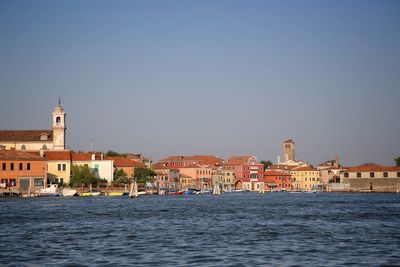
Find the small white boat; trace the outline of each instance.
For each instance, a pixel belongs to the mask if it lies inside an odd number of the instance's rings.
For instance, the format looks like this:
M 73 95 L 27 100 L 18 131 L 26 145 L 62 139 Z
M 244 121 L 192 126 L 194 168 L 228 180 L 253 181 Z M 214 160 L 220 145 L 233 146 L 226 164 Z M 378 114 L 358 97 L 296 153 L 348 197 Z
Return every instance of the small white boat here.
M 75 195 L 77 191 L 75 189 L 65 188 L 64 188 L 61 193 L 63 197 L 71 197 Z
M 47 187 L 39 190 L 39 196 L 60 196 L 60 191 L 58 185 L 59 184 L 49 184 Z
M 92 192 L 92 196 L 100 196 L 101 194 L 101 192 L 99 191 L 94 191 L 96 192 Z

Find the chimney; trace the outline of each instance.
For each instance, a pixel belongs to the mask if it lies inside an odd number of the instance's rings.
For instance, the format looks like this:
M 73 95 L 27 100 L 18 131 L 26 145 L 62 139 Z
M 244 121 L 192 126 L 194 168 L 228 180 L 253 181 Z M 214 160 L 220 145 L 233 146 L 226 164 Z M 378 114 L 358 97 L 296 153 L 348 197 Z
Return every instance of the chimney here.
M 95 161 L 95 156 L 97 155 L 93 154 L 91 156 L 91 160 L 94 161 Z
M 40 151 L 40 157 L 44 157 L 44 150 L 42 149 L 40 149 L 39 153 Z
M 279 165 L 281 163 L 280 160 L 280 156 L 278 154 L 277 159 L 277 164 Z
M 102 152 L 100 155 L 100 159 L 103 160 L 104 158 L 104 154 Z

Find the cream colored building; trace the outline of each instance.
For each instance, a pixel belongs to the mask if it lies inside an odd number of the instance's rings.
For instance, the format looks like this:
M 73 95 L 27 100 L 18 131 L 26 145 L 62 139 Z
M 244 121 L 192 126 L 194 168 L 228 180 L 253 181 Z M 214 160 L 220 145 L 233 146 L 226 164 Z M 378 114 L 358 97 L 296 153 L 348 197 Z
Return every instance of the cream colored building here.
M 64 183 L 68 184 L 70 182 L 71 170 L 71 151 L 48 151 L 43 155 L 46 159 L 47 171 L 47 175 L 48 183 Z
M 59 100 L 59 102 L 52 114 L 52 130 L 0 130 L 0 149 L 10 149 L 30 151 L 49 150 L 65 150 L 66 121 L 65 123 L 66 115 L 64 110 Z
M 113 181 L 114 161 L 112 160 L 105 160 L 103 154 L 99 153 L 72 153 L 71 155 L 72 165 L 84 166 L 88 166 L 92 171 L 98 178 L 107 180 L 108 183 L 111 183 Z
M 292 176 L 292 190 L 297 191 L 310 191 L 316 189 L 320 186 L 320 172 L 316 169 L 313 168 L 309 166 L 304 167 L 300 166 L 300 167 L 293 168 L 290 172 Z

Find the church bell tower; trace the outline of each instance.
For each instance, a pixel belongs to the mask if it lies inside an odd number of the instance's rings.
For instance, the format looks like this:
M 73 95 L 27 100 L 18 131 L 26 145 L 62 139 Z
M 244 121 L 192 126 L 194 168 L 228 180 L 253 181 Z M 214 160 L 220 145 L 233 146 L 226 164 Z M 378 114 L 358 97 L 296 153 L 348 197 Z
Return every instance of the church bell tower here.
M 61 99 L 59 99 L 58 104 L 55 108 L 54 112 L 52 113 L 53 121 L 53 149 L 56 150 L 65 150 L 65 144 L 66 124 L 65 122 L 66 114 L 61 104 Z

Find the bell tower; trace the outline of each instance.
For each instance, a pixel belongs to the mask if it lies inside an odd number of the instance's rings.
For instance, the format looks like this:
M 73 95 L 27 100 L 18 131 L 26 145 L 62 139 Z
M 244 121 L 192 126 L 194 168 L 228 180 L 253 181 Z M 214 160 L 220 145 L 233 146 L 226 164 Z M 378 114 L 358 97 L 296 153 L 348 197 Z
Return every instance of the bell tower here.
M 61 98 L 59 98 L 58 104 L 55 108 L 54 112 L 52 113 L 53 121 L 52 127 L 53 129 L 53 149 L 56 150 L 65 150 L 65 142 L 66 124 L 65 122 L 66 114 L 63 107 L 61 105 Z
M 291 139 L 287 140 L 283 143 L 283 151 L 284 161 L 286 162 L 290 160 L 295 161 L 295 142 Z

